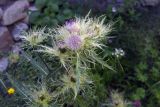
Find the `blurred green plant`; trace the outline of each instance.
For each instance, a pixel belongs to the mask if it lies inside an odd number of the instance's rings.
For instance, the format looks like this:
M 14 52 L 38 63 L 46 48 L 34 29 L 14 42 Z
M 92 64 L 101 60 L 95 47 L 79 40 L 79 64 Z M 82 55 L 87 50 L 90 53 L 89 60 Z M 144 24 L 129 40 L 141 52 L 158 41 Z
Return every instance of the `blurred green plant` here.
M 74 13 L 69 4 L 66 0 L 35 0 L 35 5 L 38 9 L 38 11 L 31 12 L 30 17 L 30 23 L 37 26 L 37 25 L 40 26 L 51 26 L 59 24 L 61 24 L 66 20 L 74 17 Z

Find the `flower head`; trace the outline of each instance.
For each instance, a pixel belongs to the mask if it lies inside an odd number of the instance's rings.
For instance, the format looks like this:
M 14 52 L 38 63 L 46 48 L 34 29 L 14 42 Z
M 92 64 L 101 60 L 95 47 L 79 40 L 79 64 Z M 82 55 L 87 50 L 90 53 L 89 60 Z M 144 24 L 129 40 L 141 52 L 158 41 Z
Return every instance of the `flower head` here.
M 137 100 L 133 102 L 133 106 L 136 107 L 141 107 L 141 101 L 139 100 Z
M 114 55 L 118 58 L 119 57 L 121 57 L 125 55 L 125 54 L 124 50 L 120 48 L 118 49 L 116 48 L 114 53 L 111 54 Z
M 58 57 L 62 65 L 66 68 L 66 66 L 72 63 L 72 64 L 76 64 L 71 61 L 75 61 L 78 57 L 79 62 L 81 63 L 83 62 L 82 66 L 88 68 L 88 65 L 90 65 L 90 63 L 94 64 L 97 62 L 101 63 L 102 65 L 103 66 L 111 68 L 100 58 L 98 58 L 98 55 L 95 50 L 98 49 L 103 49 L 105 46 L 103 42 L 106 36 L 107 35 L 111 32 L 112 28 L 111 29 L 112 25 L 111 24 L 105 25 L 104 22 L 105 18 L 89 18 L 88 15 L 87 16 L 83 18 L 78 18 L 77 16 L 74 20 L 70 20 L 66 22 L 63 26 L 60 26 L 55 29 L 50 29 L 51 33 L 52 32 L 50 35 L 52 38 L 52 44 L 54 44 L 50 47 L 41 45 L 42 49 L 37 51 L 47 53 L 53 56 L 54 57 Z
M 41 29 L 37 29 L 35 28 L 34 30 L 30 30 L 27 34 L 25 31 L 23 36 L 21 36 L 21 39 L 25 41 L 27 43 L 32 46 L 35 46 L 40 43 L 43 42 L 46 37 L 46 36 L 44 32 L 45 28 Z
M 79 48 L 84 49 L 88 49 L 92 48 L 92 49 L 96 48 L 100 48 L 102 46 L 102 42 L 101 42 L 108 33 L 112 30 L 111 28 L 111 24 L 105 25 L 104 26 L 104 22 L 105 18 L 102 19 L 98 18 L 92 19 L 94 18 L 90 18 L 87 16 L 84 18 L 75 18 L 74 20 L 70 20 L 66 22 L 64 26 L 60 26 L 59 28 L 55 29 L 54 28 L 55 34 L 54 36 L 57 42 L 57 40 L 64 41 L 68 40 L 66 41 L 68 42 L 64 42 L 70 47 L 70 43 L 72 44 L 77 43 L 75 44 L 79 43 L 74 47 L 80 46 L 79 44 L 83 44 L 84 45 Z M 73 47 L 73 51 L 75 49 L 72 45 L 71 48 Z M 74 40 L 74 43 L 73 42 Z
M 68 74 L 63 75 L 61 79 L 62 83 L 62 85 L 61 89 L 60 94 L 64 94 L 68 92 L 70 92 L 70 89 L 75 95 L 75 97 L 78 93 L 78 92 L 82 90 L 82 91 L 85 90 L 85 89 L 88 85 L 93 83 L 90 79 L 88 75 L 86 73 L 82 73 L 79 78 L 79 89 L 77 89 L 77 83 L 78 79 L 75 73 L 71 72 Z
M 9 95 L 13 95 L 15 93 L 15 89 L 13 88 L 9 88 L 7 91 L 7 92 Z
M 20 58 L 19 55 L 20 54 L 12 53 L 9 55 L 9 61 L 10 59 L 11 63 L 17 63 Z
M 49 107 L 49 106 L 52 102 L 53 101 L 54 103 L 54 99 L 56 95 L 55 96 L 54 92 L 51 92 L 48 88 L 45 83 L 39 83 L 39 84 L 32 86 L 34 85 L 27 86 L 29 85 L 24 85 L 23 89 L 22 87 L 19 87 L 21 93 L 22 91 L 22 95 L 24 95 L 28 101 L 28 105 L 29 107 L 33 107 L 34 106 L 39 107 L 43 106 L 41 107 Z
M 82 41 L 79 35 L 71 35 L 70 37 L 66 38 L 65 42 L 67 47 L 68 48 L 72 50 L 75 50 L 80 49 L 81 45 L 82 45 Z
M 37 92 L 36 90 L 31 94 L 33 94 L 33 98 L 35 102 L 36 103 L 40 105 L 47 105 L 51 102 L 49 101 L 52 101 L 52 97 L 49 92 L 45 89 L 41 89 L 43 90 L 38 90 Z
M 70 20 L 65 22 L 65 26 L 64 27 L 71 33 L 76 33 L 77 32 L 78 33 L 80 29 L 78 24 L 77 24 L 75 20 Z
M 111 91 L 111 96 L 109 105 L 111 105 L 111 107 L 127 107 L 129 103 L 128 102 L 124 100 L 124 98 L 122 94 L 117 92 L 118 91 L 113 91 L 112 93 Z

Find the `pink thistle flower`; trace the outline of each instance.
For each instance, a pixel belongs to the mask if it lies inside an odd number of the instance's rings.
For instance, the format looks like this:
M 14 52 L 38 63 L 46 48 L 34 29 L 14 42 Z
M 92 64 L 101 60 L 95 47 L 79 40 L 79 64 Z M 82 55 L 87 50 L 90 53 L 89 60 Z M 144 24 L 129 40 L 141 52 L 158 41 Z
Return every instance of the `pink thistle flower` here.
M 72 35 L 66 39 L 65 42 L 67 47 L 72 50 L 77 50 L 81 47 L 82 41 L 79 35 Z
M 66 21 L 65 26 L 68 31 L 72 33 L 75 32 L 79 32 L 79 28 L 77 24 L 74 20 L 68 20 L 70 21 Z

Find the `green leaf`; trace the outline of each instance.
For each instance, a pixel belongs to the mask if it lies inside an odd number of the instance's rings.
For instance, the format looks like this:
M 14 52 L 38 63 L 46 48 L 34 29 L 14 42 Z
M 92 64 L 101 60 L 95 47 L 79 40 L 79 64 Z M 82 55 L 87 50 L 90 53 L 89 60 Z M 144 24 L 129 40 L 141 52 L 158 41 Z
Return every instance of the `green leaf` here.
M 98 56 L 94 55 L 92 56 L 94 59 L 95 60 L 103 66 L 104 66 L 109 69 L 113 71 L 115 71 L 113 68 L 100 58 Z
M 146 82 L 148 80 L 148 76 L 145 74 L 143 74 L 139 72 L 137 74 L 137 78 L 139 81 Z
M 146 94 L 144 93 L 146 93 L 144 89 L 142 88 L 137 88 L 135 92 L 135 93 L 132 94 L 132 98 L 135 100 L 139 100 L 144 98 Z
M 25 58 L 37 69 L 40 71 L 41 71 L 41 73 L 45 74 L 47 77 L 47 75 L 49 71 L 46 69 L 44 69 L 46 68 L 41 65 L 39 64 L 41 63 L 39 63 L 31 57 L 29 55 L 23 51 L 22 50 L 22 54 L 24 57 Z
M 20 84 L 19 82 L 14 80 L 11 76 L 10 74 L 6 73 L 6 75 L 9 80 L 13 86 L 14 87 L 16 88 L 17 92 L 26 98 L 30 101 L 32 101 L 24 91 L 22 90 L 24 87 L 23 88 L 21 84 L 20 86 L 21 82 Z
M 35 23 L 40 16 L 41 13 L 37 11 L 35 12 L 31 12 L 30 16 L 29 17 L 30 21 L 29 19 L 30 23 Z
M 46 0 L 36 0 L 35 3 L 36 7 L 40 9 L 42 9 L 46 4 Z
M 51 3 L 53 4 L 49 4 L 49 6 L 53 13 L 54 12 L 58 12 L 59 11 L 59 7 L 58 4 L 57 4 Z
M 63 12 L 64 15 L 68 15 L 72 14 L 72 11 L 69 9 L 65 9 Z
M 79 66 L 80 65 L 79 56 L 77 52 L 77 56 L 76 69 L 76 86 L 77 90 L 76 91 L 78 92 L 75 92 L 75 95 L 74 100 L 76 98 L 79 90 L 80 84 L 80 78 L 81 72 Z

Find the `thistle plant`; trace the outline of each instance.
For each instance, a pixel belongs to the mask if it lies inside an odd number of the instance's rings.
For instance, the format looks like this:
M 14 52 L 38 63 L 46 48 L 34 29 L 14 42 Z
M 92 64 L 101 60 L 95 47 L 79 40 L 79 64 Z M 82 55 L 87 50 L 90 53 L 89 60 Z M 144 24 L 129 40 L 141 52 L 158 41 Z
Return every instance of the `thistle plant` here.
M 102 41 L 104 40 L 106 35 L 110 33 L 112 29 L 111 26 L 111 24 L 105 25 L 104 26 L 104 22 L 105 18 L 104 17 L 101 21 L 100 18 L 90 18 L 87 16 L 84 18 L 76 18 L 72 20 L 67 21 L 63 26 L 59 26 L 59 27 L 55 29 L 51 29 L 48 31 L 52 32 L 50 35 L 52 39 L 52 42 L 53 46 L 52 47 L 41 45 L 41 49 L 37 50 L 39 52 L 43 52 L 48 54 L 52 56 L 53 57 L 57 57 L 62 64 L 68 72 L 70 67 L 74 69 L 74 71 L 76 74 L 77 81 L 76 81 L 78 89 L 80 86 L 80 79 L 82 72 L 83 72 L 87 71 L 85 70 L 91 68 L 91 64 L 95 65 L 96 62 L 100 63 L 101 65 L 113 70 L 102 58 L 99 58 L 97 53 L 96 52 L 97 48 L 98 49 L 104 50 L 103 49 L 105 46 Z M 78 91 L 74 94 L 77 95 Z
M 92 92 L 92 86 L 94 85 L 94 81 L 92 79 L 88 74 L 94 67 L 97 63 L 102 66 L 107 68 L 113 70 L 107 63 L 103 58 L 99 57 L 99 54 L 103 51 L 106 46 L 104 42 L 107 36 L 112 30 L 112 24 L 110 23 L 106 25 L 104 23 L 105 19 L 104 17 L 94 18 L 90 18 L 88 14 L 85 18 L 77 18 L 66 21 L 64 25 L 53 28 L 34 29 L 22 34 L 25 34 L 21 37 L 24 42 L 25 49 L 27 48 L 35 50 L 32 52 L 41 53 L 42 57 L 38 54 L 42 60 L 44 64 L 48 70 L 46 71 L 45 67 L 38 65 L 41 63 L 35 62 L 38 60 L 35 60 L 27 54 L 29 50 L 21 52 L 27 60 L 37 67 L 37 70 L 43 71 L 43 76 L 45 76 L 46 81 L 53 80 L 49 83 L 52 87 L 53 91 L 51 94 L 43 85 L 40 89 L 35 88 L 31 91 L 26 92 L 25 96 L 26 95 L 32 104 L 38 104 L 43 107 L 49 107 L 50 103 L 52 103 L 55 98 L 59 103 L 64 101 L 58 101 L 60 98 L 61 100 L 65 99 L 65 96 L 71 96 L 72 94 L 72 99 L 76 100 L 76 98 L 81 92 L 85 93 L 85 91 L 91 89 Z M 56 60 L 56 61 L 60 62 L 62 66 L 55 67 L 61 69 L 54 72 L 53 68 L 48 67 L 44 56 L 46 56 Z M 51 65 L 55 66 L 54 62 L 49 64 Z M 52 76 L 53 73 L 57 75 Z

